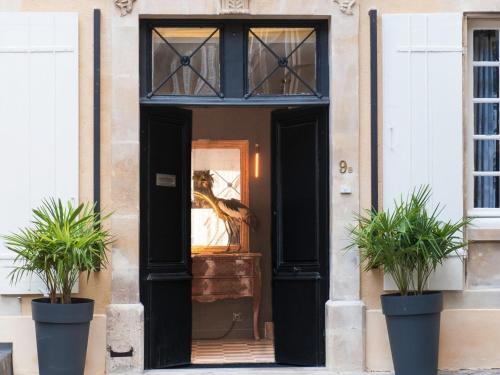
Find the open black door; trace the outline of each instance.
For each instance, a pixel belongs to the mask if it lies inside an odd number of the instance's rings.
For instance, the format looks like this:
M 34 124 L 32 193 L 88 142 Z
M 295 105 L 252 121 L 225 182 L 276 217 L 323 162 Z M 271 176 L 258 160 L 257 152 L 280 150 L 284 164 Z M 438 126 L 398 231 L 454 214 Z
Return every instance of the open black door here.
M 319 366 L 325 364 L 325 343 L 324 326 L 325 304 L 328 298 L 328 251 L 329 246 L 328 225 L 329 210 L 328 187 L 329 175 L 328 164 L 328 110 L 323 107 L 276 110 L 272 115 L 273 179 L 273 316 L 275 327 L 275 354 L 277 363 L 310 366 Z
M 189 364 L 191 359 L 191 277 L 190 234 L 191 111 L 172 108 L 141 108 L 141 117 L 141 246 L 140 270 L 141 282 L 141 301 L 145 308 L 145 368 L 154 369 Z

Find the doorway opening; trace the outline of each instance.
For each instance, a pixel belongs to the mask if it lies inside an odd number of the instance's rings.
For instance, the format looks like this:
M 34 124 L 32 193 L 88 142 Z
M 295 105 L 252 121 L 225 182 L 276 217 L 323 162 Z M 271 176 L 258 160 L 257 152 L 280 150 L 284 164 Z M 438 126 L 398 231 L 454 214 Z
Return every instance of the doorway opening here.
M 191 360 L 194 364 L 275 363 L 274 353 L 271 278 L 272 271 L 271 240 L 271 118 L 272 108 L 193 108 L 193 115 L 191 168 L 192 172 L 191 245 L 192 267 L 192 349 Z
M 145 307 L 145 367 L 151 369 L 183 365 L 280 364 L 322 366 L 325 359 L 324 324 L 324 307 L 328 297 L 328 179 L 328 106 L 274 108 L 270 107 L 195 107 L 141 106 L 141 300 Z

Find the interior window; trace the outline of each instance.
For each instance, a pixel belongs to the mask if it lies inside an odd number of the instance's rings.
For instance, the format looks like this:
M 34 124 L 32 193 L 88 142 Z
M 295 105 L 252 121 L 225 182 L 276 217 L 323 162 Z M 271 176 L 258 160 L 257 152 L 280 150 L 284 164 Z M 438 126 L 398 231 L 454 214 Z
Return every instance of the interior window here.
M 474 157 L 473 175 L 474 181 L 474 208 L 500 208 L 500 183 L 499 146 L 499 69 L 500 65 L 498 48 L 499 40 L 499 30 L 474 30 L 473 35 L 473 107 L 474 129 L 473 137 Z
M 316 91 L 316 32 L 314 28 L 306 27 L 285 28 L 281 27 L 257 27 L 249 29 L 248 38 L 248 91 L 247 96 L 260 95 L 318 95 Z
M 220 96 L 220 33 L 218 28 L 210 27 L 155 27 L 152 31 L 152 91 L 148 96 L 159 95 Z

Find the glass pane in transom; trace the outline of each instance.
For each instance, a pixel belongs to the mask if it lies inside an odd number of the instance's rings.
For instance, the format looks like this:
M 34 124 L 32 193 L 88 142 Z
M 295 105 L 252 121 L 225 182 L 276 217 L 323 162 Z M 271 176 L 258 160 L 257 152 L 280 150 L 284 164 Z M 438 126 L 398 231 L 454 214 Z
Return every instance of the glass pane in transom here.
M 314 28 L 304 27 L 287 28 L 265 27 L 251 28 L 248 37 L 248 93 L 252 95 L 314 95 L 316 90 L 316 33 Z
M 152 70 L 153 94 L 158 95 L 182 95 L 205 96 L 216 96 L 220 91 L 220 33 L 218 29 L 213 27 L 159 27 L 152 30 Z

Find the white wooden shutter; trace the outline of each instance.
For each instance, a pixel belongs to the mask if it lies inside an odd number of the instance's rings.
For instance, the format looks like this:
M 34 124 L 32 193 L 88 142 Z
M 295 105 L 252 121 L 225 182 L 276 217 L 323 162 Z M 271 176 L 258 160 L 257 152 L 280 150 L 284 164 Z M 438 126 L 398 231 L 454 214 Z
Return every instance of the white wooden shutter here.
M 463 200 L 462 80 L 462 15 L 457 13 L 441 14 L 398 14 L 384 15 L 382 20 L 383 40 L 383 194 L 384 208 L 392 208 L 394 200 L 406 195 L 413 188 L 428 183 L 432 188 L 432 206 L 439 202 L 444 208 L 441 218 L 445 220 L 457 220 L 464 215 Z M 458 257 L 449 257 L 442 268 L 436 271 L 429 283 L 429 289 L 448 290 L 462 289 L 464 284 L 464 269 L 462 260 Z M 394 289 L 393 281 L 385 277 L 385 289 Z
M 74 13 L 37 13 L 15 12 L 11 13 L 0 13 L 0 174 L 0 234 L 5 234 L 30 224 L 31 209 L 39 205 L 43 198 L 52 197 L 78 202 L 79 153 L 78 146 L 78 15 Z M 6 276 L 10 271 L 13 255 L 0 240 L 0 294 L 27 294 L 38 293 L 45 288 L 40 280 L 27 278 L 16 286 L 11 286 Z

